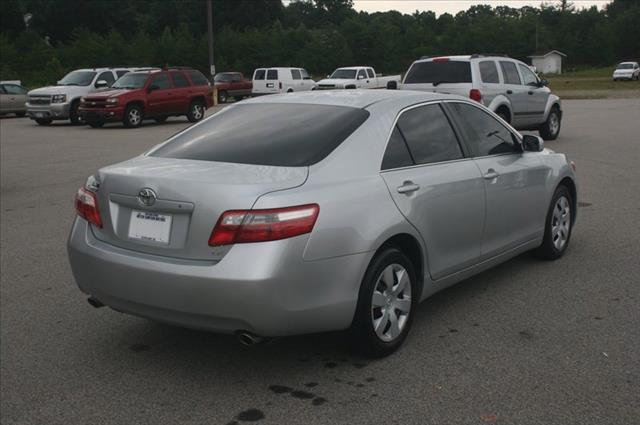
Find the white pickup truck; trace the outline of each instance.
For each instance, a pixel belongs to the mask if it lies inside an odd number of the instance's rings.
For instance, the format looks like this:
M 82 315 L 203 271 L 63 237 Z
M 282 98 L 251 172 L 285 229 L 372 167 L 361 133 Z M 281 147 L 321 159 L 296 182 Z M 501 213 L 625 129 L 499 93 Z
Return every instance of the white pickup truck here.
M 381 74 L 376 74 L 372 67 L 360 66 L 353 67 L 344 67 L 336 69 L 331 75 L 317 83 L 317 89 L 321 90 L 344 89 L 371 89 L 386 88 L 388 82 L 393 81 L 399 83 L 401 79 L 401 75 L 385 76 Z

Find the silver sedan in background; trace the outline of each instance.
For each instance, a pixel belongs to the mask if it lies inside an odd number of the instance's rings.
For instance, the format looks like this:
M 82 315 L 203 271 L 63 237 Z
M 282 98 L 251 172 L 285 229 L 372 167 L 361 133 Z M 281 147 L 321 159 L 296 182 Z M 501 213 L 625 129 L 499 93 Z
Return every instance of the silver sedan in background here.
M 399 347 L 407 335 L 418 303 L 436 292 L 530 249 L 545 259 L 557 259 L 566 252 L 576 216 L 577 190 L 573 164 L 563 155 L 544 148 L 541 138 L 521 135 L 481 104 L 458 96 L 407 91 L 365 91 L 315 92 L 271 96 L 240 102 L 179 133 L 139 157 L 100 170 L 76 193 L 77 214 L 67 246 L 74 277 L 91 304 L 182 326 L 236 334 L 247 344 L 268 337 L 350 329 L 355 347 L 368 356 L 385 356 Z

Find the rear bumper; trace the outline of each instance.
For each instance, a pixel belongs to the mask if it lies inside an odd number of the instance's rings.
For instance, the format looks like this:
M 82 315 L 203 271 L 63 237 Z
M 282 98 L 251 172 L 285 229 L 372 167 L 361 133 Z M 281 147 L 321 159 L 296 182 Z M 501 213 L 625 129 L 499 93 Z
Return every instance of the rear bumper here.
M 27 102 L 26 107 L 27 116 L 32 119 L 43 119 L 64 120 L 69 119 L 70 113 L 70 103 L 52 103 L 48 105 L 34 105 Z
M 116 310 L 135 315 L 187 327 L 203 329 L 224 333 L 246 330 L 262 336 L 280 336 L 345 329 L 350 326 L 355 311 L 361 278 L 372 254 L 359 254 L 312 262 L 304 262 L 301 255 L 308 239 L 308 235 L 280 241 L 234 245 L 220 262 L 178 260 L 145 254 L 119 248 L 97 240 L 87 222 L 78 218 L 74 222 L 68 244 L 68 253 L 73 274 L 80 289 Z
M 113 121 L 118 121 L 122 120 L 124 113 L 124 108 L 120 107 L 108 108 L 85 108 L 81 107 L 78 109 L 78 113 L 83 120 L 88 121 L 100 121 L 104 122 Z

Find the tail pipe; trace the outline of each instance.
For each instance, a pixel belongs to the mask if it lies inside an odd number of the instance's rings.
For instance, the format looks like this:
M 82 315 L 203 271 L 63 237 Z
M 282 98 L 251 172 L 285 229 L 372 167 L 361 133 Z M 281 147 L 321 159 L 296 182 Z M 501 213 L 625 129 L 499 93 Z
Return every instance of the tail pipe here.
M 254 346 L 263 342 L 267 340 L 265 338 L 254 334 L 248 331 L 237 331 L 236 335 L 240 343 L 246 346 Z

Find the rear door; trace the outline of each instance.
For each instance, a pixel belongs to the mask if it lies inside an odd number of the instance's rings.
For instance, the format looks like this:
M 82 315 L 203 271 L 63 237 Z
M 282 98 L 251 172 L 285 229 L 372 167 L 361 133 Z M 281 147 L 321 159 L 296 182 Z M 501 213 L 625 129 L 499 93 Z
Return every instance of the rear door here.
M 261 68 L 255 70 L 253 75 L 252 82 L 252 93 L 261 94 L 266 93 L 266 69 Z
M 295 92 L 296 91 L 304 91 L 305 89 L 304 82 L 301 75 L 300 69 L 291 68 L 290 71 L 290 76 L 292 80 L 292 84 L 291 84 Z
M 533 239 L 542 233 L 547 206 L 545 178 L 551 170 L 544 166 L 538 153 L 522 151 L 519 140 L 515 134 L 483 109 L 470 103 L 448 102 L 446 104 L 460 128 L 466 143 L 483 178 L 486 195 L 486 215 L 482 246 L 482 260 L 492 257 Z
M 382 176 L 398 208 L 407 219 L 420 233 L 427 247 L 431 278 L 439 279 L 476 263 L 480 257 L 485 205 L 484 183 L 476 164 L 466 156 L 456 134 L 439 103 L 433 103 L 410 108 L 401 113 L 388 144 L 382 166 Z
M 437 58 L 425 61 L 415 62 L 408 71 L 402 86 L 403 89 L 453 94 L 469 97 L 470 91 L 473 88 L 471 66 L 469 60 L 456 60 L 448 58 Z
M 477 61 L 480 77 L 480 88 L 483 99 L 483 104 L 486 106 L 490 105 L 496 96 L 503 93 L 498 70 L 498 66 L 495 60 L 489 59 L 484 60 Z
M 160 72 L 155 74 L 154 74 L 148 86 L 149 90 L 150 90 L 147 95 L 147 110 L 145 111 L 145 115 L 150 116 L 160 116 L 172 114 L 175 107 L 175 95 L 170 77 L 168 72 Z
M 277 69 L 268 69 L 266 72 L 266 76 L 265 93 L 279 93 L 282 88 L 282 81 L 280 81 L 279 70 Z
M 528 113 L 528 89 L 524 87 L 515 63 L 512 61 L 500 60 L 499 63 L 503 79 L 503 94 L 510 100 L 513 115 L 512 120 L 512 125 L 517 126 L 527 125 L 528 121 L 527 115 Z
M 549 88 L 538 85 L 538 78 L 532 70 L 527 66 L 523 64 L 517 64 L 522 78 L 523 85 L 527 91 L 528 96 L 526 122 L 529 125 L 534 125 L 543 123 L 545 120 L 545 111 L 550 92 Z

